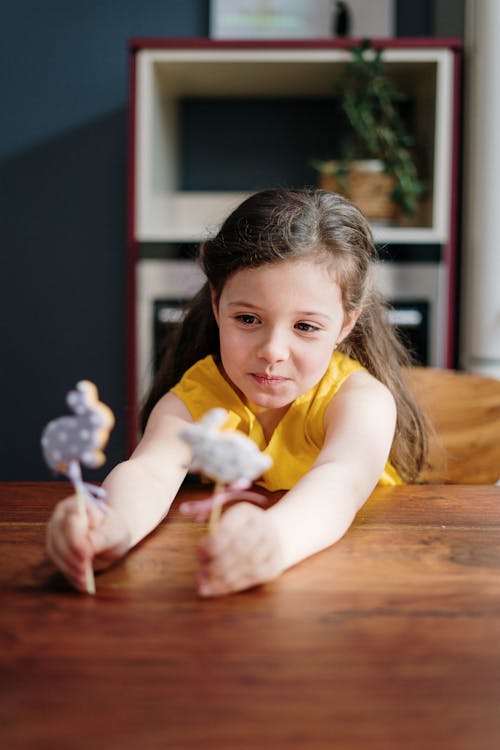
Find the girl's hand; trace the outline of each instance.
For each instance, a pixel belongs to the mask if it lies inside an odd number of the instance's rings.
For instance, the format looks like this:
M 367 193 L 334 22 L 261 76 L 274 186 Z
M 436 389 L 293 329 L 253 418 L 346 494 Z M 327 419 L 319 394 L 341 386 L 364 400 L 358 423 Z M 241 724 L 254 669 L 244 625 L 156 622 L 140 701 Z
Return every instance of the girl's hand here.
M 87 519 L 82 518 L 78 504 L 78 498 L 74 495 L 59 503 L 56 507 L 48 524 L 47 531 L 46 545 L 48 556 L 74 587 L 81 591 L 86 591 L 86 580 L 85 573 L 89 566 L 99 569 L 105 568 L 115 560 L 124 555 L 129 548 L 130 535 L 124 522 L 112 507 L 106 507 L 106 512 L 99 510 L 92 502 L 85 500 Z
M 198 593 L 202 596 L 215 596 L 238 591 L 269 581 L 277 577 L 284 569 L 278 535 L 272 520 L 265 511 L 250 503 L 240 502 L 229 509 L 224 513 L 215 531 L 205 537 L 198 549 L 200 568 L 197 579 Z

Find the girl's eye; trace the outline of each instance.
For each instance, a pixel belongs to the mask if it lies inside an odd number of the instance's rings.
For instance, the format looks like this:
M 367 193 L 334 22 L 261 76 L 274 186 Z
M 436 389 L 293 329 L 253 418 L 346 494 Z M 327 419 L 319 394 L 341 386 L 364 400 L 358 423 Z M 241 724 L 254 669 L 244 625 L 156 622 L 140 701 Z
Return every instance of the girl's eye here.
M 319 330 L 319 327 L 309 323 L 303 322 L 298 322 L 295 327 L 301 331 L 307 333 L 311 333 L 315 332 Z
M 259 321 L 258 320 L 257 317 L 251 314 L 240 314 L 235 316 L 235 319 L 239 322 L 245 325 L 252 325 Z

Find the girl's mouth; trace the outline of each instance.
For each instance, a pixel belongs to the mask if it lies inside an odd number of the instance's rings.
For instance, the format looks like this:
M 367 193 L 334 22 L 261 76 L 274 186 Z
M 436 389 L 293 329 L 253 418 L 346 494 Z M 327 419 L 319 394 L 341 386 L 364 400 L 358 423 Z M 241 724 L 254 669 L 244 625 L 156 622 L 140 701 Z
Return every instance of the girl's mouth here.
M 276 376 L 267 376 L 263 374 L 255 373 L 251 373 L 252 377 L 259 385 L 267 387 L 275 387 L 280 385 L 286 382 L 287 378 Z

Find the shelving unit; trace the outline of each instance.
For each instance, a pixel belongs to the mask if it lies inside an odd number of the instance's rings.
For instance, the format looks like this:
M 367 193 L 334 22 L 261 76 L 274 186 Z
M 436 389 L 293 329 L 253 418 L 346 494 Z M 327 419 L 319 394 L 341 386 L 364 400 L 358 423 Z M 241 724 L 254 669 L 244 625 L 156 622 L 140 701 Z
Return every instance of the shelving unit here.
M 214 231 L 227 213 L 251 191 L 267 185 L 251 185 L 248 190 L 217 190 L 218 165 L 229 157 L 208 139 L 203 147 L 212 154 L 214 181 L 209 190 L 184 189 L 182 154 L 187 150 L 182 127 L 182 112 L 185 101 L 210 103 L 271 101 L 276 109 L 293 99 L 306 109 L 311 103 L 331 100 L 336 79 L 348 59 L 353 40 L 283 41 L 247 42 L 157 39 L 132 41 L 130 59 L 130 188 L 128 238 L 130 265 L 130 314 L 129 339 L 133 342 L 130 360 L 130 403 L 134 406 L 138 390 L 137 368 L 143 371 L 150 350 L 143 340 L 147 333 L 147 279 L 158 278 L 159 260 L 148 260 L 151 248 L 199 241 Z M 455 266 L 460 44 L 454 40 L 398 40 L 373 42 L 384 49 L 383 59 L 401 90 L 407 93 L 411 104 L 411 127 L 415 135 L 421 175 L 429 187 L 417 217 L 389 226 L 374 226 L 375 240 L 383 246 L 398 246 L 399 261 L 405 247 L 412 248 L 413 260 L 420 249 L 438 248 L 435 259 L 434 309 L 432 315 L 432 365 L 451 365 L 454 355 L 454 280 Z M 166 297 L 173 292 L 179 281 L 169 284 L 167 259 L 163 272 Z M 277 170 L 273 184 L 288 184 L 289 176 Z M 189 265 L 179 272 L 179 258 L 174 276 L 189 276 Z M 138 360 L 135 340 L 142 340 L 142 352 Z M 270 140 L 280 138 L 280 133 L 269 133 Z M 381 269 L 380 279 L 385 279 L 387 269 Z M 144 309 L 139 323 L 136 310 Z

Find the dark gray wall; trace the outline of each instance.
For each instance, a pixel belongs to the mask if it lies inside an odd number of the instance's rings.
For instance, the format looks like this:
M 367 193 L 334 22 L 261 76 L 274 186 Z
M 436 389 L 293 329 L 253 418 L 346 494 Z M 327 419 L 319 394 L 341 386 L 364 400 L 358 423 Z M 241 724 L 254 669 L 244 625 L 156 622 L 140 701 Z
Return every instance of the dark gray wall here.
M 0 433 L 0 480 L 51 478 L 40 457 L 39 436 L 46 421 L 67 412 L 63 397 L 79 378 L 89 378 L 97 383 L 103 399 L 113 408 L 118 420 L 107 450 L 108 467 L 125 456 L 125 240 L 127 41 L 134 36 L 206 37 L 208 0 L 35 0 L 2 3 L 0 14 L 0 240 L 1 244 L 0 375 L 1 422 Z M 99 478 L 99 472 L 89 472 L 91 479 Z
M 37 480 L 50 478 L 40 456 L 39 435 L 46 421 L 67 412 L 63 397 L 79 378 L 89 378 L 98 384 L 102 397 L 114 410 L 118 420 L 107 451 L 109 467 L 125 456 L 125 378 L 126 356 L 125 325 L 125 241 L 127 42 L 132 37 L 195 37 L 208 35 L 208 0 L 11 0 L 0 7 L 0 281 L 0 403 L 1 407 L 0 480 Z M 431 1 L 396 0 L 398 35 L 432 34 Z M 440 34 L 446 33 L 446 22 L 441 19 Z M 460 18 L 462 2 L 454 5 Z M 98 472 L 88 478 L 100 479 Z

